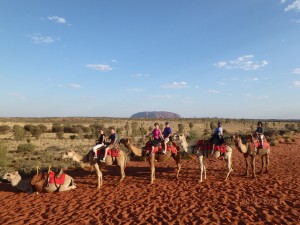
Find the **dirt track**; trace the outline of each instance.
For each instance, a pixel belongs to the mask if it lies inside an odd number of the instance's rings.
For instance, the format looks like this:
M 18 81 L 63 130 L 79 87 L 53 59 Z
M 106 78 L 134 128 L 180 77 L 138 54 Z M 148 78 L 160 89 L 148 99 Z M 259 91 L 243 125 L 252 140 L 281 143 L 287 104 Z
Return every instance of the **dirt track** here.
M 127 176 L 120 185 L 116 185 L 119 178 L 119 172 L 116 166 L 104 172 L 104 185 L 100 190 L 96 190 L 97 182 L 96 174 L 79 170 L 67 171 L 67 173 L 74 177 L 78 189 L 63 193 L 54 193 L 30 194 L 22 193 L 5 183 L 0 183 L 0 224 L 129 224 L 218 224 L 222 223 L 227 224 L 300 224 L 299 174 L 300 164 L 300 137 L 295 144 L 284 144 L 271 148 L 270 173 L 260 175 L 255 179 L 242 177 L 245 167 L 243 156 L 235 149 L 233 154 L 235 171 L 227 182 L 221 181 L 226 177 L 225 161 L 206 159 L 207 173 L 207 180 L 200 184 L 198 183 L 199 177 L 198 163 L 195 157 L 188 161 L 184 160 L 182 164 L 182 169 L 179 181 L 175 181 L 175 163 L 172 159 L 166 163 L 156 163 L 156 180 L 153 185 L 149 185 L 150 177 L 148 163 L 142 162 L 129 162 L 125 171 Z M 257 171 L 261 165 L 260 160 L 257 160 Z

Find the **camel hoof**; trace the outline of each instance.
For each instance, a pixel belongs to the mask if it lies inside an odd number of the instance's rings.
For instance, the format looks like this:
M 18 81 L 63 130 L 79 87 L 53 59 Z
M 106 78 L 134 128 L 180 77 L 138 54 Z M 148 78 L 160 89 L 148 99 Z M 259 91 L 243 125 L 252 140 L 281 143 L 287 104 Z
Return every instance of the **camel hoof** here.
M 264 174 L 268 174 L 269 171 L 265 171 Z

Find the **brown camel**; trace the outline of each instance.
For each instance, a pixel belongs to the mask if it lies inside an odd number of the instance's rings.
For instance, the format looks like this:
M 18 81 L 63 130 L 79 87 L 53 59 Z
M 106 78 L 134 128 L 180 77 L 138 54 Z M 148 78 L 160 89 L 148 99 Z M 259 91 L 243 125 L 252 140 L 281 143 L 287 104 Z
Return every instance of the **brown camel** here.
M 243 153 L 246 163 L 246 171 L 244 175 L 247 176 L 249 175 L 249 165 L 251 161 L 252 169 L 252 177 L 254 178 L 256 177 L 255 168 L 255 160 L 256 156 L 257 156 L 261 157 L 262 163 L 262 167 L 260 173 L 264 172 L 263 171 L 264 167 L 266 167 L 266 169 L 265 173 L 268 173 L 269 160 L 270 152 L 270 147 L 266 141 L 265 140 L 265 145 L 266 143 L 268 147 L 260 148 L 255 147 L 255 141 L 252 136 L 253 135 L 250 135 L 245 145 L 242 141 L 241 135 L 234 135 L 233 138 L 235 145 L 241 153 Z
M 103 183 L 102 174 L 101 168 L 115 164 L 117 164 L 120 168 L 121 177 L 119 181 L 120 183 L 125 177 L 125 172 L 124 170 L 126 166 L 126 162 L 128 161 L 128 157 L 127 156 L 119 146 L 118 146 L 111 150 L 117 152 L 117 156 L 115 157 L 111 155 L 108 154 L 105 159 L 105 162 L 100 162 L 98 158 L 98 160 L 94 159 L 94 154 L 93 150 L 90 150 L 86 156 L 83 156 L 77 153 L 73 150 L 69 150 L 63 154 L 62 159 L 69 158 L 79 163 L 80 167 L 85 170 L 90 170 L 91 166 L 95 168 L 98 178 L 98 188 L 99 190 Z M 139 154 L 134 151 L 132 151 L 136 154 Z M 133 149 L 128 149 L 131 150 Z
M 155 161 L 160 162 L 164 162 L 172 158 L 175 160 L 177 167 L 176 179 L 178 179 L 180 170 L 181 170 L 181 164 L 180 162 L 181 158 L 179 150 L 179 148 L 174 141 L 168 143 L 166 155 L 161 152 L 162 148 L 163 147 L 157 147 L 155 153 L 151 154 L 149 154 L 149 150 L 151 149 L 151 145 L 150 142 L 147 142 L 145 147 L 141 148 L 143 149 L 141 150 L 131 145 L 130 140 L 128 139 L 123 139 L 119 141 L 124 144 L 127 148 L 140 153 L 142 152 L 142 155 L 145 156 L 149 163 L 150 167 L 151 178 L 150 182 L 152 185 L 155 179 Z M 163 140 L 161 146 L 163 146 L 164 143 Z

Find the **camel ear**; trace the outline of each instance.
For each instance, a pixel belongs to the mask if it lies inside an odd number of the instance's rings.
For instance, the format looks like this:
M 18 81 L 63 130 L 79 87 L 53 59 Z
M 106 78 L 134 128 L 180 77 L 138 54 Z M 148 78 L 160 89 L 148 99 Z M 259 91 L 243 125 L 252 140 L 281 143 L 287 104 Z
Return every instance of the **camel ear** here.
M 19 174 L 17 170 L 15 173 L 15 174 Z

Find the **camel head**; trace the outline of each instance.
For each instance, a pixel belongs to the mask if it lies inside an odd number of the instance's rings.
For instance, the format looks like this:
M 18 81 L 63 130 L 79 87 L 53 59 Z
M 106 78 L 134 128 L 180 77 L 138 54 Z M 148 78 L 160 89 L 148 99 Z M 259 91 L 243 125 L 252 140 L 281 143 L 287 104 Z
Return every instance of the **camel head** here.
M 3 177 L 1 178 L 4 179 L 5 179 L 9 181 L 10 182 L 17 181 L 21 180 L 21 176 L 19 175 L 18 171 L 16 171 L 9 173 L 5 173 Z
M 73 158 L 74 154 L 75 156 L 75 151 L 71 150 L 69 150 L 63 154 L 62 159 L 69 158 Z
M 127 138 L 121 138 L 119 142 L 123 144 L 128 150 L 132 152 L 136 155 L 138 156 L 142 156 L 142 150 L 136 147 L 131 144 L 131 140 Z
M 176 141 L 178 141 L 180 145 L 183 149 L 185 152 L 190 153 L 189 151 L 190 149 L 187 142 L 186 138 L 184 134 L 174 134 L 173 136 L 173 140 Z

